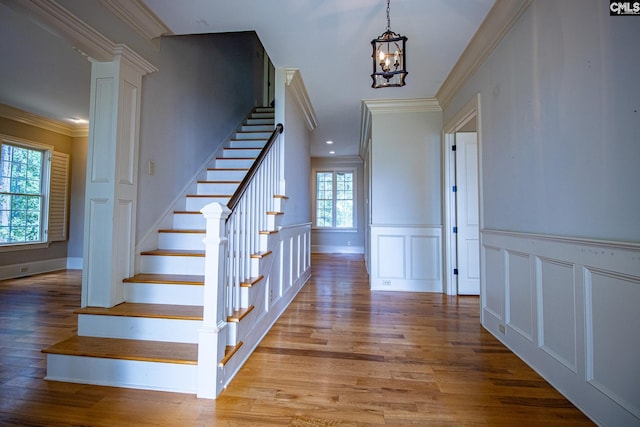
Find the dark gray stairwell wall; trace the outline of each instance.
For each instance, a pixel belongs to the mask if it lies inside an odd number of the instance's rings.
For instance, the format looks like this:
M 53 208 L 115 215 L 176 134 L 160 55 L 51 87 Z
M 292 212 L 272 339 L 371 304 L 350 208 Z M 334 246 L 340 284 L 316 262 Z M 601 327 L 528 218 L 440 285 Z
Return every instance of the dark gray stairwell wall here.
M 139 175 L 136 242 L 148 233 L 154 224 L 176 198 L 205 161 L 226 139 L 253 107 L 262 104 L 263 48 L 255 32 L 229 33 L 163 37 L 157 64 L 158 71 L 144 77 L 143 82 L 140 128 Z M 155 164 L 154 175 L 148 174 L 147 166 L 150 161 Z

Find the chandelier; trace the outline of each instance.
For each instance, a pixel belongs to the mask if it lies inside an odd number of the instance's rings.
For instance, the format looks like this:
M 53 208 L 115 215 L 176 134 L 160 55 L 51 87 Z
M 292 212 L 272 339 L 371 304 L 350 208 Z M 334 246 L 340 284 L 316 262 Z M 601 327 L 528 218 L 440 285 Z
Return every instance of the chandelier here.
M 387 7 L 386 11 L 387 21 L 387 27 L 385 32 L 377 38 L 371 41 L 372 48 L 373 68 L 373 72 L 371 76 L 373 80 L 372 88 L 393 87 L 400 87 L 405 85 L 405 78 L 407 74 L 406 67 L 406 50 L 405 45 L 408 38 L 391 31 L 390 24 L 390 0 L 387 0 Z

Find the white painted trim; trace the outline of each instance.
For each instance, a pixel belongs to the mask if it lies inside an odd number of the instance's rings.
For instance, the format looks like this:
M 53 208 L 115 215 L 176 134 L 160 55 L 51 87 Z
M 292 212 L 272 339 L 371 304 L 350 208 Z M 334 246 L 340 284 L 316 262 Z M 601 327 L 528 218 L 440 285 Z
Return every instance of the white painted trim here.
M 426 112 L 436 112 L 443 111 L 437 98 L 415 98 L 413 99 L 366 99 L 362 101 L 371 114 L 386 113 L 403 113 Z
M 371 225 L 371 241 L 370 245 L 371 259 L 370 286 L 371 290 L 424 292 L 443 293 L 442 254 L 442 225 Z
M 640 320 L 637 315 L 637 307 L 640 301 L 640 243 L 612 241 L 495 230 L 481 230 L 482 251 L 488 253 L 483 256 L 482 277 L 483 294 L 490 294 L 490 300 L 481 300 L 482 325 L 542 376 L 598 425 L 640 425 L 640 401 L 637 397 L 637 356 L 640 352 L 640 345 L 635 337 Z M 559 305 L 555 296 L 565 299 Z
M 352 254 L 364 254 L 364 246 L 351 246 L 329 245 L 313 245 L 311 249 L 312 253 L 329 253 Z
M 140 0 L 99 0 L 103 5 L 147 40 L 152 40 L 163 35 L 169 35 L 173 33 L 167 25 Z
M 478 93 L 467 102 L 443 127 L 442 161 L 443 203 L 443 209 L 442 213 L 444 222 L 443 245 L 444 290 L 449 295 L 457 295 L 456 285 L 457 281 L 453 272 L 454 261 L 457 261 L 456 250 L 456 237 L 452 229 L 455 222 L 455 199 L 450 192 L 455 180 L 455 159 L 451 148 L 454 142 L 453 135 L 476 116 L 476 130 L 478 142 L 478 172 L 479 218 L 481 230 L 483 225 L 483 210 L 482 171 L 482 139 L 480 111 L 480 94 Z
M 71 137 L 88 137 L 88 125 L 79 126 L 70 124 L 47 118 L 34 114 L 0 103 L 0 117 L 43 129 L 49 131 Z
M 371 139 L 371 135 L 372 115 L 371 110 L 368 108 L 366 100 L 362 100 L 361 103 L 361 127 L 360 134 L 359 155 L 363 160 L 367 158 L 367 153 Z
M 497 0 L 478 29 L 436 94 L 438 100 L 443 109 L 446 109 L 450 102 L 458 92 L 492 52 L 526 9 L 530 6 L 533 0 Z
M 66 269 L 77 270 L 82 270 L 83 261 L 83 257 L 68 257 L 66 263 Z
M 307 126 L 309 130 L 313 130 L 318 127 L 317 117 L 303 81 L 300 70 L 296 68 L 286 68 L 284 71 L 286 85 L 290 90 L 296 102 L 306 121 Z
M 14 2 L 11 6 L 19 10 L 26 11 L 30 15 L 36 18 L 44 27 L 68 41 L 76 51 L 85 56 L 91 61 L 106 62 L 113 61 L 119 55 L 127 59 L 144 74 L 158 70 L 154 66 L 131 50 L 115 43 L 53 0 L 29 0 L 20 2 Z
M 66 269 L 66 258 L 57 258 L 59 259 L 54 259 L 39 261 L 28 262 L 17 264 L 2 266 L 0 266 L 0 280 L 22 277 Z

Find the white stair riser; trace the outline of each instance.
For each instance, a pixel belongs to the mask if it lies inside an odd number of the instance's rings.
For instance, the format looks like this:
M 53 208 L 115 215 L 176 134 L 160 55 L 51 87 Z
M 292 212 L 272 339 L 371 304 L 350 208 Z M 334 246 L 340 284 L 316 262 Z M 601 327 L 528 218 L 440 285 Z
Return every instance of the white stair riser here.
M 251 114 L 249 119 L 269 119 L 274 120 L 274 113 L 272 112 L 255 112 Z
M 138 361 L 48 354 L 47 359 L 47 380 L 130 388 L 167 391 L 185 393 L 196 393 L 197 375 L 197 366 L 193 365 Z
M 203 241 L 206 233 L 181 233 L 161 232 L 158 237 L 158 249 L 185 250 L 205 250 L 205 245 Z
M 197 185 L 197 195 L 212 195 L 229 194 L 233 194 L 238 187 L 240 182 L 199 182 Z
M 264 132 L 268 132 L 273 133 L 274 127 L 273 125 L 269 124 L 246 124 L 242 126 L 241 127 L 241 131 L 244 132 L 255 132 L 259 131 Z
M 186 230 L 187 229 L 206 229 L 206 221 L 201 213 L 195 214 L 190 213 L 188 214 L 173 214 L 173 228 L 178 229 Z
M 198 343 L 198 336 L 197 329 L 202 325 L 202 321 L 191 320 L 156 318 L 150 318 L 119 316 L 79 314 L 78 319 L 78 335 L 105 338 L 116 338 L 138 340 L 184 343 Z
M 230 198 L 230 194 L 229 197 L 187 197 L 186 204 L 186 211 L 199 211 L 205 206 L 211 203 L 216 202 L 220 203 L 226 206 Z
M 256 148 L 241 148 L 239 149 L 225 149 L 223 152 L 223 158 L 257 158 L 260 153 L 262 149 Z
M 216 169 L 207 170 L 206 181 L 242 181 L 247 172 L 247 169 L 234 170 Z
M 235 322 L 228 322 L 226 326 L 227 332 L 227 345 L 231 346 L 236 345 L 238 341 L 237 336 L 237 323 Z
M 179 274 L 204 275 L 204 257 L 176 256 L 143 255 L 141 258 L 141 273 L 160 274 Z
M 268 140 L 265 139 L 254 139 L 250 140 L 230 140 L 230 148 L 245 148 L 262 149 Z
M 247 125 L 270 125 L 272 129 L 274 128 L 275 124 L 274 119 L 272 118 L 248 118 L 246 122 Z
M 164 304 L 181 305 L 203 305 L 204 295 L 204 287 L 200 285 L 155 284 L 141 283 L 125 283 L 125 301 L 133 303 Z
M 216 168 L 229 168 L 248 169 L 251 167 L 255 160 L 254 158 L 247 159 L 227 158 L 217 158 L 216 161 Z
M 270 132 L 236 132 L 234 138 L 235 139 L 268 139 L 271 137 L 272 131 L 268 131 Z

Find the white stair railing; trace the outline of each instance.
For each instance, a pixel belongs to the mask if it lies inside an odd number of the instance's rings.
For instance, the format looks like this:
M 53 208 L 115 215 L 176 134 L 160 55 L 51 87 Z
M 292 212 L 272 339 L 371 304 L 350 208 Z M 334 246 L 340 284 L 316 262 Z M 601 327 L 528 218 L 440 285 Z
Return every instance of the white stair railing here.
M 199 333 L 198 376 L 197 397 L 214 398 L 222 391 L 225 381 L 223 367 L 217 364 L 223 359 L 226 347 L 236 345 L 236 342 L 227 342 L 227 318 L 243 308 L 246 302 L 242 300 L 241 284 L 259 274 L 256 263 L 251 258 L 267 248 L 260 248 L 260 231 L 269 231 L 268 212 L 273 211 L 275 198 L 279 193 L 283 156 L 282 125 L 278 124 L 273 133 L 227 205 L 212 203 L 203 208 L 202 212 L 206 219 L 204 299 L 203 323 Z

